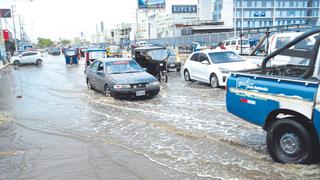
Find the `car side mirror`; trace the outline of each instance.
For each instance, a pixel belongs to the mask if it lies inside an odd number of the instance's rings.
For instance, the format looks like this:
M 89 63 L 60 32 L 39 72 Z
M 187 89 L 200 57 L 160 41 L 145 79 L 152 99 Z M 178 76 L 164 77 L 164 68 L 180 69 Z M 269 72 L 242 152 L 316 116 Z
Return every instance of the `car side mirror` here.
M 22 58 L 22 55 L 20 55 L 17 57 Z
M 207 60 L 203 60 L 201 63 L 205 65 L 209 65 L 209 61 Z
M 143 71 L 147 71 L 147 68 L 143 68 Z

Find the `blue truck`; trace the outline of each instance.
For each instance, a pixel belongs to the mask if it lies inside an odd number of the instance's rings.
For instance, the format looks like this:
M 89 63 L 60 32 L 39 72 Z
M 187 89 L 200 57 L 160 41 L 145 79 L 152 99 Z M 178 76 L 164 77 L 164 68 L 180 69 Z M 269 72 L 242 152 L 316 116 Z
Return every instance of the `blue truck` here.
M 227 81 L 227 93 L 226 97 L 227 111 L 249 122 L 262 127 L 267 133 L 266 142 L 268 151 L 274 161 L 282 163 L 291 163 L 310 164 L 318 161 L 320 153 L 319 143 L 320 139 L 320 54 L 319 46 L 320 44 L 320 29 L 316 28 L 307 31 L 296 38 L 287 43 L 264 58 L 261 68 L 232 73 Z M 270 66 L 272 60 L 278 58 L 284 57 L 287 56 L 291 59 L 288 64 L 275 66 Z M 310 37 L 315 38 L 315 42 L 309 41 Z

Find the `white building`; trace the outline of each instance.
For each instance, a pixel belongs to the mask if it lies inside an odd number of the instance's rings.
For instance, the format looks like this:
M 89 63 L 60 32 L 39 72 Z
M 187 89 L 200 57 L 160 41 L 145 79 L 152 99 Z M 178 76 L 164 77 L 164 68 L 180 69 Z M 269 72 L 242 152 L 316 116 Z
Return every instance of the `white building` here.
M 214 0 L 198 0 L 199 17 L 199 20 L 202 21 L 210 21 L 212 20 L 213 8 Z

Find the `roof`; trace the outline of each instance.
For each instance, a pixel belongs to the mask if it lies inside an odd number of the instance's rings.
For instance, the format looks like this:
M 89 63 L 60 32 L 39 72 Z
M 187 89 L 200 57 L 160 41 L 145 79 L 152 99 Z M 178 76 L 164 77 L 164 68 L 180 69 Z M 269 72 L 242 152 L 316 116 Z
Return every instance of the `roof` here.
M 204 50 L 198 51 L 196 52 L 208 53 L 223 52 L 235 52 L 231 50 L 227 50 L 213 49 L 206 49 Z
M 164 47 L 160 46 L 142 46 L 144 47 L 139 47 L 134 49 L 134 51 L 145 51 L 157 49 L 166 49 Z
M 100 51 L 106 51 L 106 49 L 101 49 L 96 48 L 92 49 L 88 49 L 86 50 L 87 52 Z
M 104 58 L 100 59 L 97 59 L 104 62 L 110 62 L 125 61 L 129 61 L 133 59 L 123 58 Z

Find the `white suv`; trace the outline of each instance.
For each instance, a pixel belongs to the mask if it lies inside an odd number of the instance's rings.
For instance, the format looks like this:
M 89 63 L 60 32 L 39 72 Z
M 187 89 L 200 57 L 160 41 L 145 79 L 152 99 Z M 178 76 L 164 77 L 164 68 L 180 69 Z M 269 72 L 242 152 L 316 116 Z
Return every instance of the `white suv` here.
M 241 46 L 242 48 L 242 54 L 250 54 L 250 47 L 249 40 L 247 39 L 242 39 L 242 47 L 241 44 L 241 39 L 239 38 L 235 38 L 233 39 L 225 40 L 223 43 L 223 44 L 226 49 L 227 50 L 231 50 L 237 53 L 237 54 L 241 54 Z
M 14 65 L 27 64 L 32 64 L 41 65 L 42 63 L 42 57 L 40 52 L 34 51 L 29 51 L 25 52 L 22 52 L 21 54 L 14 56 L 12 56 L 10 60 Z
M 252 69 L 256 68 L 256 65 L 241 58 L 239 55 L 232 51 L 224 50 L 203 50 L 205 51 L 200 51 L 192 53 L 186 61 L 184 68 L 184 77 L 185 81 L 190 81 L 195 80 L 204 82 L 209 83 L 211 87 L 216 88 L 220 86 L 226 86 L 226 81 L 229 75 L 230 75 L 230 71 L 237 71 L 247 69 Z

